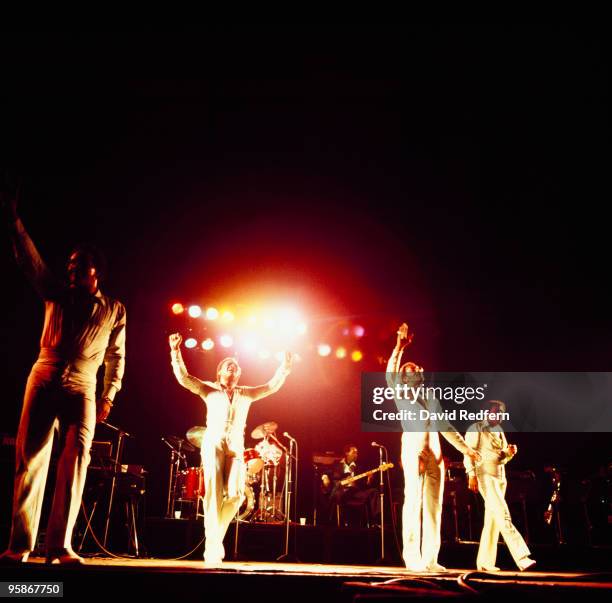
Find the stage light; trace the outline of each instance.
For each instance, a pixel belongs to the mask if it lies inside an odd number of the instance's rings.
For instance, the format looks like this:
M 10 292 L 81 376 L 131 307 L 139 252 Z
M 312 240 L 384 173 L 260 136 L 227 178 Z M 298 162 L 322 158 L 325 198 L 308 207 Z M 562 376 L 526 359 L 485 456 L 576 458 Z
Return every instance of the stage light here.
M 196 339 L 192 338 L 188 338 L 185 342 L 185 347 L 189 349 L 195 348 L 197 346 L 197 342 Z
M 358 362 L 362 360 L 363 358 L 363 354 L 362 352 L 358 350 L 354 350 L 351 354 L 351 358 L 354 362 Z
M 275 327 L 276 326 L 276 322 L 274 319 L 270 318 L 266 318 L 264 321 L 264 324 L 265 328 L 271 329 Z
M 247 323 L 251 326 L 252 326 L 256 325 L 257 321 L 257 316 L 255 315 L 250 315 L 247 320 Z
M 206 311 L 206 319 L 211 320 L 215 320 L 219 317 L 219 313 L 217 309 L 213 307 L 209 307 Z
M 201 316 L 202 312 L 202 308 L 198 305 L 191 305 L 188 310 L 189 316 L 193 318 L 197 318 Z
M 342 347 L 338 347 L 336 350 L 335 355 L 338 359 L 342 359 L 346 357 L 347 355 L 347 353 L 346 348 Z
M 279 362 L 283 362 L 285 358 L 285 354 L 283 351 L 279 351 L 274 354 L 275 359 Z
M 365 332 L 365 330 L 363 326 L 359 325 L 355 325 L 353 329 L 353 333 L 355 337 L 359 338 L 364 336 Z
M 296 330 L 297 334 L 302 335 L 306 334 L 307 332 L 307 325 L 304 323 L 299 323 L 296 328 Z
M 225 334 L 220 336 L 219 341 L 221 346 L 227 348 L 231 347 L 233 344 L 233 338 L 230 334 Z
M 331 352 L 331 347 L 329 344 L 324 343 L 320 344 L 319 343 L 317 350 L 319 355 L 323 357 L 329 356 Z
M 257 343 L 255 339 L 253 338 L 247 338 L 242 341 L 242 347 L 245 351 L 253 353 L 257 348 Z
M 171 311 L 176 315 L 180 314 L 184 312 L 184 308 L 182 304 L 178 303 L 174 303 L 171 307 Z
M 226 322 L 230 322 L 234 320 L 235 316 L 231 311 L 224 311 L 222 315 L 222 320 Z
M 350 334 L 350 329 L 347 327 L 346 327 L 342 329 L 342 335 L 345 336 L 349 336 Z
M 214 341 L 210 338 L 208 338 L 203 341 L 202 340 L 201 346 L 203 350 L 208 351 L 212 350 L 214 347 Z
M 258 355 L 260 358 L 265 360 L 266 359 L 270 358 L 271 354 L 269 350 L 265 349 L 260 349 L 258 353 Z

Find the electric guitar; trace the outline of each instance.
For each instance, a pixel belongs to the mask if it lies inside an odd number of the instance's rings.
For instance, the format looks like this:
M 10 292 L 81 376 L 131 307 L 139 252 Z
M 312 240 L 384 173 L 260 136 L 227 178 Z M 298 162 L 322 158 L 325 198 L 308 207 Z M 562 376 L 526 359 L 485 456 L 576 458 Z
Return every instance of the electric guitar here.
M 359 474 L 354 476 L 350 476 L 335 482 L 332 490 L 331 497 L 341 496 L 345 489 L 355 482 L 381 471 L 386 471 L 394 467 L 393 463 L 385 463 L 376 468 Z

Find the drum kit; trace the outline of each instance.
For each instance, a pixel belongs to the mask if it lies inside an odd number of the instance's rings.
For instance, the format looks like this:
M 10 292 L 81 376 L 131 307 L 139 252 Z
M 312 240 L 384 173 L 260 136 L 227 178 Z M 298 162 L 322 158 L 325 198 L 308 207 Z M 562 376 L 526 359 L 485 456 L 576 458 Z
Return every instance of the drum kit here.
M 251 433 L 251 437 L 259 442 L 254 446 L 244 450 L 244 461 L 246 468 L 245 499 L 240 508 L 237 515 L 238 520 L 245 522 L 261 522 L 265 523 L 282 522 L 284 518 L 284 471 L 286 447 L 278 440 L 275 434 L 279 425 L 272 420 L 257 426 Z M 186 453 L 192 453 L 201 448 L 206 428 L 201 426 L 194 426 L 186 432 L 186 439 L 174 436 L 161 439 L 171 450 L 169 487 L 168 494 L 167 517 L 192 519 L 202 516 L 201 505 L 205 492 L 203 466 L 189 466 Z

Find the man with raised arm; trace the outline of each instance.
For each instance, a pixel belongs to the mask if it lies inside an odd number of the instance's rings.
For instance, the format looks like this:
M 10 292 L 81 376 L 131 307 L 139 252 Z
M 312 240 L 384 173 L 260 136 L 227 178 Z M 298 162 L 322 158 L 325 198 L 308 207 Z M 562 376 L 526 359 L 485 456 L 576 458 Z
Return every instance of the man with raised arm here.
M 2 564 L 25 562 L 35 546 L 52 448 L 54 431 L 57 427 L 62 448 L 58 463 L 55 489 L 46 534 L 47 562 L 73 565 L 83 563 L 71 546 L 72 533 L 80 508 L 96 421 L 105 421 L 113 405 L 114 398 L 121 386 L 125 363 L 126 311 L 123 304 L 103 294 L 99 287 L 104 265 L 102 257 L 94 248 L 76 247 L 69 256 L 66 280 L 57 278 L 50 272 L 18 216 L 14 199 L 3 197 L 2 204 L 17 261 L 44 302 L 45 314 L 39 354 L 27 381 L 16 444 L 16 468 L 12 514 L 12 526 L 9 547 L 0 557 Z M 96 401 L 96 370 L 105 363 L 104 382 L 101 397 Z
M 439 572 L 446 569 L 437 561 L 441 543 L 440 531 L 444 481 L 444 466 L 438 431 L 458 450 L 475 461 L 480 459 L 480 454 L 468 446 L 463 438 L 448 421 L 439 420 L 435 422 L 428 421 L 413 425 L 405 425 L 401 440 L 401 456 L 404 478 L 404 502 L 402 514 L 403 536 L 403 558 L 408 570 Z M 416 390 L 423 382 L 423 368 L 411 362 L 400 365 L 403 350 L 413 341 L 407 324 L 403 323 L 398 329 L 396 345 L 388 362 L 386 376 L 389 387 L 404 384 Z M 422 408 L 435 413 L 441 412 L 440 402 L 433 397 L 419 395 L 415 400 L 395 399 L 398 410 Z M 423 479 L 419 478 L 422 467 Z
M 216 565 L 222 562 L 225 555 L 223 540 L 230 523 L 236 514 L 244 498 L 245 491 L 246 469 L 243 457 L 244 447 L 244 434 L 248 412 L 253 402 L 277 392 L 284 383 L 291 369 L 292 353 L 286 352 L 283 361 L 270 381 L 263 385 L 252 387 L 238 385 L 241 369 L 236 359 L 231 357 L 225 358 L 219 363 L 215 381 L 203 381 L 189 374 L 183 361 L 180 349 L 182 338 L 179 333 L 169 335 L 172 369 L 179 384 L 203 399 L 207 408 L 206 429 L 201 448 L 204 477 L 204 517 L 205 541 L 204 560 L 207 565 Z

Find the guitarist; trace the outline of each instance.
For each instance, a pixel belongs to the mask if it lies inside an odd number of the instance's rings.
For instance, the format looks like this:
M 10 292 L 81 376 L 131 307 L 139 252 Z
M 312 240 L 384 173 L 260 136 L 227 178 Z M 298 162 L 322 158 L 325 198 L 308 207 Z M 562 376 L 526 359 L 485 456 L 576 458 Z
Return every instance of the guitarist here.
M 322 476 L 322 485 L 324 492 L 329 492 L 330 506 L 330 511 L 334 513 L 336 505 L 356 505 L 363 504 L 367 506 L 371 526 L 379 522 L 380 512 L 380 503 L 378 489 L 372 486 L 374 474 L 342 486 L 341 481 L 361 473 L 357 464 L 358 454 L 358 448 L 353 445 L 346 445 L 343 450 L 344 456 L 332 466 L 331 476 L 326 474 Z

